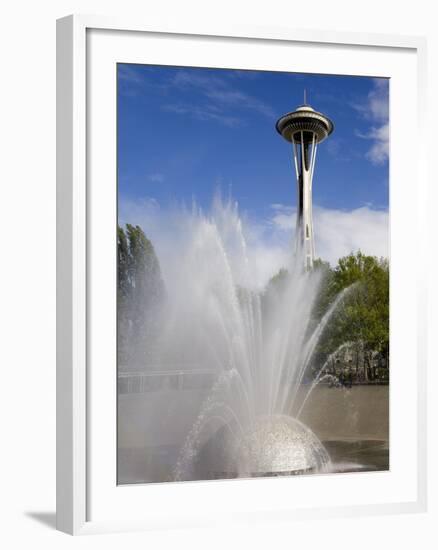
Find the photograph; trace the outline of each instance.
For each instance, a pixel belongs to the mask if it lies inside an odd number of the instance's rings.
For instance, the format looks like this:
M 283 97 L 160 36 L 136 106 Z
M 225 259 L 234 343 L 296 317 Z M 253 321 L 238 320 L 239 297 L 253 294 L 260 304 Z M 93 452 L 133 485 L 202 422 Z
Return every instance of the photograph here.
M 221 0 L 217 5 L 196 0 L 148 2 L 19 0 L 2 5 L 2 75 L 3 182 L 2 357 L 2 524 L 0 546 L 6 550 L 94 550 L 99 547 L 162 550 L 268 550 L 292 546 L 310 550 L 438 549 L 438 426 L 438 373 L 434 343 L 438 328 L 438 187 L 433 169 L 438 118 L 438 47 L 436 10 L 426 0 L 402 5 L 394 0 L 361 5 L 343 0 L 305 4 L 283 1 Z
M 117 226 L 114 231 L 117 254 L 117 481 L 118 485 L 381 471 L 389 471 L 390 304 L 389 171 L 389 78 L 223 68 L 117 63 Z

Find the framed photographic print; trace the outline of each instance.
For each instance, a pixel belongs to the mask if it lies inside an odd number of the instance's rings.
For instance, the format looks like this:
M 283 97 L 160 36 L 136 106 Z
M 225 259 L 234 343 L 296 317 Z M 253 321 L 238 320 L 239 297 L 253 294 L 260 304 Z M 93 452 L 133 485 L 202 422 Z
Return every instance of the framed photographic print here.
M 58 21 L 58 237 L 57 500 L 58 528 L 70 533 L 211 524 L 230 521 L 422 510 L 425 505 L 425 332 L 423 266 L 424 155 L 422 122 L 424 115 L 424 42 L 417 38 L 329 34 L 279 30 L 154 29 L 121 21 L 72 16 Z

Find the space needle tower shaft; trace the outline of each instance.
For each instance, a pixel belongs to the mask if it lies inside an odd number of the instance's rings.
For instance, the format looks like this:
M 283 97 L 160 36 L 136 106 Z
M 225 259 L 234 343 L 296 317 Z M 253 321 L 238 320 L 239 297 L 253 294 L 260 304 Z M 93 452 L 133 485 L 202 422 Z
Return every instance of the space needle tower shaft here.
M 333 132 L 333 123 L 328 117 L 316 111 L 306 103 L 306 94 L 304 91 L 304 103 L 295 110 L 284 115 L 277 121 L 276 128 L 285 140 L 292 144 L 297 187 L 296 249 L 298 253 L 302 255 L 304 263 L 306 269 L 312 269 L 315 257 L 315 251 L 312 208 L 312 185 L 318 144 L 328 137 Z

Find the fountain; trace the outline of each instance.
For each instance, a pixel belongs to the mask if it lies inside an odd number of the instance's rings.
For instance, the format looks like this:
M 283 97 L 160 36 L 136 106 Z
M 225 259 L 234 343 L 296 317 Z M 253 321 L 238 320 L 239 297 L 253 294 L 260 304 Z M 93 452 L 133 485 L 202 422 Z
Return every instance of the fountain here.
M 208 368 L 214 372 L 216 381 L 203 404 L 181 451 L 174 472 L 175 480 L 287 474 L 324 471 L 329 465 L 329 457 L 320 441 L 299 419 L 300 409 L 313 385 L 303 386 L 303 378 L 308 370 L 319 338 L 340 298 L 317 324 L 311 315 L 321 283 L 321 273 L 317 270 L 304 270 L 302 261 L 291 253 L 286 275 L 278 284 L 262 289 L 254 285 L 254 258 L 250 257 L 237 204 L 217 197 L 208 217 L 195 207 L 175 220 L 178 238 L 172 242 L 167 254 L 157 250 L 162 266 L 167 296 L 159 339 L 154 342 L 154 356 L 164 370 L 166 365 L 183 363 L 193 370 Z

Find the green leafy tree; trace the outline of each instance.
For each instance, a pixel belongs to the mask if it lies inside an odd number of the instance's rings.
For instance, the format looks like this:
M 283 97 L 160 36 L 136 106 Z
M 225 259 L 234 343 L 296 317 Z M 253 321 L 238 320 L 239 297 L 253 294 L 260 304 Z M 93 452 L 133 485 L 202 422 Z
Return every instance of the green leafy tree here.
M 347 289 L 346 293 L 327 328 L 324 334 L 319 348 L 327 354 L 334 351 L 343 343 L 350 342 L 362 351 L 366 363 L 365 378 L 369 379 L 372 375 L 372 362 L 374 354 L 378 352 L 388 359 L 389 347 L 389 268 L 387 260 L 365 255 L 361 251 L 340 259 L 338 264 L 330 274 L 322 291 L 321 305 L 321 312 L 328 307 L 342 290 Z
M 348 343 L 355 357 L 356 376 L 359 371 L 359 365 L 365 361 L 364 375 L 366 380 L 373 378 L 373 360 L 377 353 L 388 362 L 389 356 L 389 266 L 387 260 L 366 255 L 359 251 L 339 259 L 335 267 L 331 269 L 330 264 L 319 259 L 315 260 L 313 269 L 320 278 L 320 285 L 313 309 L 309 330 L 312 331 L 342 291 L 345 293 L 322 335 L 313 359 L 313 372 L 317 373 L 330 355 L 343 345 Z M 276 300 L 281 299 L 288 282 L 289 272 L 282 268 L 269 282 L 264 293 L 264 313 L 269 313 L 270 308 L 275 306 Z

